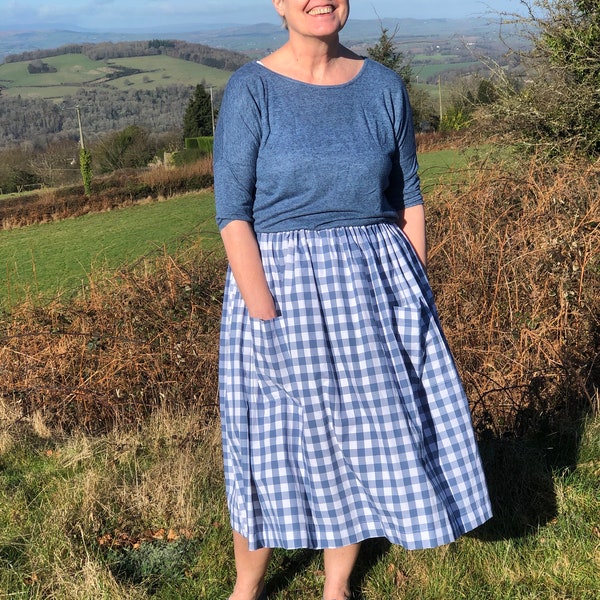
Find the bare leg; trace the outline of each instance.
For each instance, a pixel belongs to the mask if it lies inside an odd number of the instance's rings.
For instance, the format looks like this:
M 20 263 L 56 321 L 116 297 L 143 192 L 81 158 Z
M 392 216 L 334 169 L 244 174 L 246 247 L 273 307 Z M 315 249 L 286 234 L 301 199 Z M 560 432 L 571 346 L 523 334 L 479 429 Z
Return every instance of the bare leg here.
M 248 549 L 248 540 L 234 530 L 233 534 L 234 550 L 236 569 L 236 583 L 232 594 L 229 600 L 257 600 L 262 592 L 265 584 L 264 581 L 266 571 L 272 552 L 270 548 L 264 548 L 252 551 Z
M 353 544 L 344 547 L 324 550 L 325 582 L 323 600 L 345 600 L 350 598 L 350 587 L 349 580 L 360 549 L 360 544 Z

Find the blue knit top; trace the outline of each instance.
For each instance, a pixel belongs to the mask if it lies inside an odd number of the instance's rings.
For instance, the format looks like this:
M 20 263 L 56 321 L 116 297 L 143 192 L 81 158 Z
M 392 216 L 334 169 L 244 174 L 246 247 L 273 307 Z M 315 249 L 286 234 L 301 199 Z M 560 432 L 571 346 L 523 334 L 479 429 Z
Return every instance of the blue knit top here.
M 422 203 L 412 119 L 406 88 L 398 74 L 367 58 L 359 73 L 349 82 L 339 85 L 312 85 L 276 73 L 257 62 L 248 63 L 233 74 L 227 86 L 220 110 L 214 145 L 214 167 L 217 222 L 220 228 L 234 220 L 250 221 L 257 233 L 363 225 L 395 221 L 398 210 Z

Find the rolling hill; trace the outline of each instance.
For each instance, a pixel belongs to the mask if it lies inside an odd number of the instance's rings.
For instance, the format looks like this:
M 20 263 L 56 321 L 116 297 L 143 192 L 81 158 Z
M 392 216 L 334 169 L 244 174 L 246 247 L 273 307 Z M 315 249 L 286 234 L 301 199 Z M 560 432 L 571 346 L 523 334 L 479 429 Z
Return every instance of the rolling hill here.
M 173 40 L 151 40 L 130 42 L 71 45 L 11 55 L 0 68 L 0 148 L 24 141 L 43 141 L 60 137 L 76 138 L 78 133 L 74 107 L 81 107 L 86 133 L 96 135 L 121 129 L 133 124 L 143 127 L 154 133 L 160 133 L 181 127 L 184 111 L 195 86 L 200 84 L 214 89 L 214 97 L 217 104 L 225 84 L 234 70 L 249 60 L 245 55 L 199 44 Z
M 41 62 L 47 65 L 51 70 L 39 73 L 31 73 L 28 68 L 32 61 L 11 62 L 0 65 L 0 85 L 3 97 L 40 98 L 58 101 L 63 100 L 83 90 L 153 90 L 160 86 L 175 85 L 191 86 L 203 82 L 208 86 L 222 88 L 232 72 L 164 55 L 133 57 L 99 60 L 93 60 L 82 54 L 66 54 L 44 58 Z
M 249 26 L 181 33 L 181 40 L 139 40 L 139 32 L 125 42 L 118 36 L 88 32 L 32 32 L 0 32 L 0 55 L 5 61 L 0 67 L 0 148 L 24 141 L 39 140 L 41 144 L 57 136 L 77 137 L 77 126 L 73 109 L 77 105 L 82 106 L 86 130 L 95 135 L 121 129 L 134 123 L 155 133 L 180 128 L 184 111 L 194 86 L 200 84 L 213 88 L 217 107 L 222 89 L 233 71 L 252 57 L 260 56 L 284 42 L 286 35 L 282 28 L 269 23 Z M 438 76 L 441 72 L 455 76 L 478 70 L 480 56 L 499 57 L 506 49 L 498 39 L 498 25 L 482 19 L 385 19 L 381 21 L 350 21 L 344 32 L 344 42 L 360 54 L 366 55 L 370 45 L 375 45 L 383 27 L 389 31 L 411 62 L 417 85 L 432 94 L 437 93 Z M 39 49 L 10 55 L 10 48 L 30 48 L 34 46 Z M 62 39 L 69 44 L 50 50 L 48 43 Z M 81 41 L 96 39 L 97 43 Z

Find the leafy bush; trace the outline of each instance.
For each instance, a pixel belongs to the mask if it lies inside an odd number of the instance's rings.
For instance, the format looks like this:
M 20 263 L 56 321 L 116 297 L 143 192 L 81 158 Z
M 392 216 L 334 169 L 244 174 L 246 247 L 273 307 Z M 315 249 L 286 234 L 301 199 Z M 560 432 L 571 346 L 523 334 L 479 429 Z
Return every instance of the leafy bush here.
M 185 138 L 185 149 L 197 149 L 207 155 L 213 155 L 213 136 L 202 136 L 200 137 L 191 137 Z
M 92 172 L 92 158 L 90 153 L 87 149 L 81 148 L 79 157 L 80 167 L 85 194 L 88 196 L 91 194 L 91 182 L 93 173 Z
M 600 10 L 597 0 L 521 0 L 527 11 L 526 17 L 516 17 L 525 26 L 525 35 L 530 38 L 532 50 L 521 54 L 528 72 L 522 81 L 510 79 L 501 69 L 497 70 L 496 101 L 480 112 L 480 122 L 490 132 L 503 134 L 512 143 L 517 142 L 525 149 L 542 154 L 545 158 L 565 155 L 574 152 L 590 157 L 600 156 L 600 103 L 598 93 L 600 86 Z
M 110 570 L 118 581 L 125 581 L 137 584 L 142 583 L 151 590 L 159 584 L 163 585 L 169 580 L 181 580 L 185 575 L 185 570 L 195 561 L 200 545 L 199 540 L 191 540 L 184 537 L 180 537 L 173 541 L 162 540 L 143 541 L 139 545 L 110 549 L 106 551 L 104 558 L 110 566 Z
M 107 173 L 126 168 L 134 168 L 145 167 L 152 159 L 156 152 L 155 148 L 147 130 L 132 124 L 121 131 L 108 135 L 96 149 L 97 160 L 101 173 Z

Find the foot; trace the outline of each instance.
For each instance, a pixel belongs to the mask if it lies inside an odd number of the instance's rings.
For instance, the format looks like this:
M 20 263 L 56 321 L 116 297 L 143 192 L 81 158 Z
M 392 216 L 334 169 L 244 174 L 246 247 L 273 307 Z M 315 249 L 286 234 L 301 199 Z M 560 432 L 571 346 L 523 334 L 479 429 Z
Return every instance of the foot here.
M 267 600 L 266 586 L 263 586 L 262 590 L 257 594 L 259 595 L 247 596 L 243 595 L 234 591 L 234 592 L 229 598 L 229 600 Z

